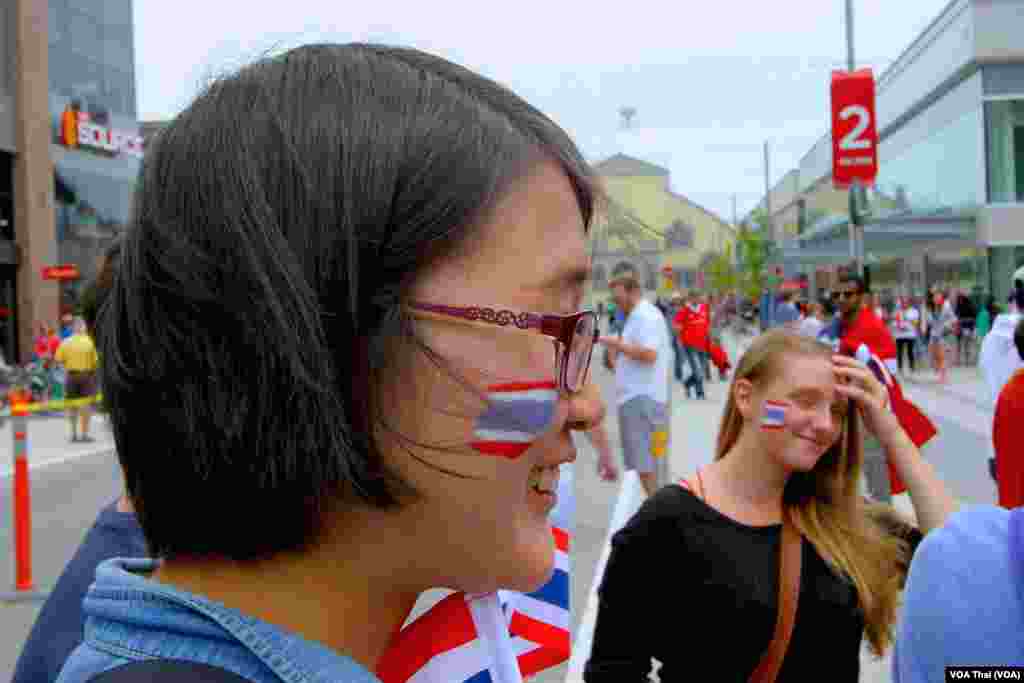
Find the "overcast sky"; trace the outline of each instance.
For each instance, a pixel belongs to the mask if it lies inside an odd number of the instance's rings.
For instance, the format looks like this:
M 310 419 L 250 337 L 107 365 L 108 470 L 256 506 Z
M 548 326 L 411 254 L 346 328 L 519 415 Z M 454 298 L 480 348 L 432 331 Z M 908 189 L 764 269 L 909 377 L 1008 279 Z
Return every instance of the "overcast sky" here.
M 461 63 L 509 86 L 569 131 L 590 160 L 597 161 L 620 151 L 670 168 L 673 189 L 730 221 L 734 194 L 741 219 L 764 195 L 763 142 L 770 141 L 772 183 L 793 167 L 829 127 L 829 72 L 846 64 L 844 0 L 724 0 L 708 2 L 655 0 L 516 0 L 510 3 L 473 3 L 468 0 L 346 2 L 307 0 L 268 3 L 206 0 L 134 0 L 138 111 L 142 120 L 169 118 L 185 107 L 207 77 L 233 69 L 268 50 L 321 41 L 372 41 L 416 47 Z M 879 76 L 948 4 L 948 0 L 855 0 L 857 67 L 872 66 Z M 631 131 L 623 131 L 618 110 L 625 105 L 637 108 Z

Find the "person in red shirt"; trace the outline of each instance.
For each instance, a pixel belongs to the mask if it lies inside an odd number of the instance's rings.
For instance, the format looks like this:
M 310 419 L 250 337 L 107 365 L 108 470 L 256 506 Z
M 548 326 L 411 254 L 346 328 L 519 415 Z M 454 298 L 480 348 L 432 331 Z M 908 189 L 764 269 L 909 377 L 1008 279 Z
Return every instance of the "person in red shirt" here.
M 41 323 L 38 326 L 38 332 L 35 338 L 33 346 L 33 360 L 40 362 L 45 361 L 49 351 L 49 341 L 45 325 Z
M 999 506 L 1011 509 L 1024 505 L 1024 460 L 1021 456 L 1020 447 L 1021 440 L 1024 436 L 1024 369 L 1018 369 L 1000 392 L 996 406 L 993 424 L 993 443 L 995 451 L 994 476 L 997 482 Z M 1014 345 L 1019 358 L 1024 359 L 1024 318 L 1016 326 L 1014 333 Z
M 56 328 L 51 325 L 47 329 L 47 333 L 48 355 L 50 359 L 54 358 L 57 351 L 62 341 L 61 337 L 57 333 Z
M 897 373 L 897 350 L 896 343 L 887 325 L 879 317 L 871 304 L 871 297 L 867 294 L 864 280 L 857 276 L 847 276 L 840 284 L 838 290 L 841 319 L 839 353 L 855 358 L 861 345 L 866 346 L 869 352 L 882 360 L 891 372 Z
M 707 304 L 700 302 L 695 292 L 690 291 L 687 296 L 687 301 L 676 314 L 673 327 L 679 337 L 681 349 L 689 365 L 691 373 L 684 383 L 688 398 L 692 388 L 695 389 L 696 398 L 705 399 L 704 380 L 708 361 L 707 354 L 709 349 L 710 315 Z

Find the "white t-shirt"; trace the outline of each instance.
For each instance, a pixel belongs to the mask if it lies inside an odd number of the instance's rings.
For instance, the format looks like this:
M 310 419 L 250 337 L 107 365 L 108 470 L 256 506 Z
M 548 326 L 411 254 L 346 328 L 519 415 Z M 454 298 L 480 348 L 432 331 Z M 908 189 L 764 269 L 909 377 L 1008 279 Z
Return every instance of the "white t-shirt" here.
M 808 336 L 817 340 L 818 335 L 826 324 L 813 316 L 808 316 L 799 323 L 798 332 L 802 335 Z
M 895 339 L 915 339 L 917 336 L 917 328 L 916 323 L 920 322 L 920 314 L 914 307 L 904 309 L 900 309 L 892 317 L 893 332 Z
M 626 344 L 642 346 L 657 351 L 657 359 L 652 365 L 631 359 L 622 353 L 618 354 L 616 367 L 617 405 L 621 405 L 637 396 L 648 396 L 660 403 L 667 403 L 669 374 L 672 352 L 666 319 L 656 307 L 646 300 L 641 300 L 627 317 L 621 338 Z
M 979 366 L 990 390 L 990 400 L 994 406 L 1002 389 L 1016 370 L 1024 366 L 1013 340 L 1014 331 L 1021 317 L 1019 313 L 998 315 L 990 332 L 984 337 L 979 354 Z

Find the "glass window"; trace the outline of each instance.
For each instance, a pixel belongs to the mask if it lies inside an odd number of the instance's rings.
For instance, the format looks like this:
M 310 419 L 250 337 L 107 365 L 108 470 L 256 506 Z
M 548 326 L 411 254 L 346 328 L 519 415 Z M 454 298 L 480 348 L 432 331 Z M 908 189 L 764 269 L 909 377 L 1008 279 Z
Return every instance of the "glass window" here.
M 994 203 L 1013 202 L 1024 202 L 1024 100 L 986 102 L 986 116 L 988 149 L 989 201 Z
M 50 0 L 48 7 L 48 23 L 49 45 L 56 45 L 60 44 L 67 39 L 67 34 L 65 25 L 66 15 L 66 6 L 63 0 Z
M 99 26 L 95 20 L 90 16 L 74 10 L 68 10 L 68 41 L 72 51 L 80 56 L 98 60 L 102 55 Z
M 983 153 L 978 136 L 982 126 L 982 111 L 979 107 L 942 128 L 934 131 L 927 138 L 890 156 L 883 141 L 879 151 L 879 173 L 874 194 L 873 209 L 878 213 L 889 211 L 928 211 L 971 208 L 979 205 L 977 170 Z

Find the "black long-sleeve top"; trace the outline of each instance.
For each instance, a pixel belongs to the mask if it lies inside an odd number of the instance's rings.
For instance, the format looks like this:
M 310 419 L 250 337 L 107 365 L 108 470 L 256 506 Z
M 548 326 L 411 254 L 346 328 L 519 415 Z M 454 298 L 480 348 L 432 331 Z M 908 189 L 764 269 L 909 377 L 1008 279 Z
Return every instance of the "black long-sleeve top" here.
M 672 485 L 656 492 L 612 539 L 612 549 L 599 591 L 600 601 L 592 648 L 583 676 L 586 683 L 646 683 L 652 657 L 663 664 L 658 676 L 663 683 L 691 680 L 698 670 L 718 681 L 746 681 L 762 657 L 774 633 L 778 599 L 778 557 L 782 525 L 751 527 L 726 517 L 679 486 Z M 779 683 L 827 680 L 831 683 L 857 682 L 864 623 L 853 584 L 830 569 L 810 542 L 803 540 L 801 583 L 794 631 L 778 677 Z M 915 531 L 912 546 L 920 541 L 920 533 Z

